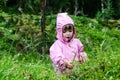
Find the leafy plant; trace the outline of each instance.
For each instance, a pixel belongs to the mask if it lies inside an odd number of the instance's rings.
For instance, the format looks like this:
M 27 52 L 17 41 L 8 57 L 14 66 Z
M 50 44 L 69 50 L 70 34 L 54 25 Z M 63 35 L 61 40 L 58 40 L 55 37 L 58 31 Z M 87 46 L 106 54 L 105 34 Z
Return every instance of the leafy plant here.
M 44 44 L 42 44 L 41 35 L 41 30 L 39 25 L 40 20 L 40 16 L 23 14 L 25 15 L 15 15 L 11 17 L 11 16 L 5 13 L 3 14 L 1 13 L 2 18 L 5 20 L 1 20 L 0 25 L 0 79 L 6 80 L 4 79 L 24 80 L 33 79 L 37 80 L 41 79 L 46 80 L 54 80 L 58 79 L 63 80 L 80 80 L 78 79 L 87 80 L 99 79 L 101 80 L 105 79 L 106 80 L 115 80 L 113 79 L 119 80 L 120 75 L 119 71 L 120 69 L 119 64 L 120 66 L 120 58 L 119 60 L 120 54 L 119 56 L 120 48 L 119 50 L 120 44 L 120 35 L 119 37 L 120 32 L 119 30 L 114 28 L 110 29 L 101 25 L 97 20 L 88 18 L 86 17 L 75 17 L 71 15 L 71 16 L 75 22 L 76 33 L 76 37 L 81 40 L 84 46 L 84 51 L 88 54 L 89 60 L 90 61 L 81 64 L 77 62 L 74 62 L 75 66 L 70 72 L 71 76 L 70 78 L 66 77 L 66 75 L 64 74 L 60 76 L 57 76 L 56 72 L 54 72 L 50 58 L 49 53 L 47 51 L 53 42 L 54 42 L 56 34 L 55 29 L 56 29 L 55 25 L 56 19 L 56 15 L 54 15 L 51 19 L 51 16 L 47 16 L 46 23 L 46 30 L 45 28 L 46 35 L 46 39 L 45 39 L 47 44 L 45 48 L 44 47 L 45 52 L 39 51 L 37 50 L 41 50 Z M 30 54 L 25 54 L 25 53 L 29 53 Z

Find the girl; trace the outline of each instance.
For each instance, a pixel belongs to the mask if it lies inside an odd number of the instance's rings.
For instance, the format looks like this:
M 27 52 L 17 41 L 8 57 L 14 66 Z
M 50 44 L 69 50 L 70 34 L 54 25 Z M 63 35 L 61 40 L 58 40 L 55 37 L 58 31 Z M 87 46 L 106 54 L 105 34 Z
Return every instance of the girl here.
M 75 60 L 79 62 L 83 62 L 87 60 L 87 55 L 84 51 L 83 53 L 83 44 L 79 41 L 81 40 L 75 39 L 75 34 L 76 34 L 73 20 L 69 17 L 67 13 L 59 13 L 57 16 L 57 21 L 56 25 L 57 29 L 56 27 L 57 33 L 57 39 L 50 48 L 50 57 L 52 61 L 54 68 L 54 69 L 58 74 L 59 75 L 64 72 L 67 72 L 75 66 L 72 63 L 73 60 Z

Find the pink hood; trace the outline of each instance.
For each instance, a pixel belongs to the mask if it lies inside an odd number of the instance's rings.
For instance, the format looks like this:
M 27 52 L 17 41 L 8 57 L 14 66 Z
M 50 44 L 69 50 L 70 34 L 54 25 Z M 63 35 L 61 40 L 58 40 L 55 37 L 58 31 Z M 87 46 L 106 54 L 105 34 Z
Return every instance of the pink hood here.
M 73 20 L 69 17 L 67 13 L 59 13 L 57 16 L 56 28 L 57 32 L 57 36 L 56 36 L 58 40 L 62 41 L 63 42 L 66 42 L 64 41 L 63 41 L 62 34 L 62 29 L 64 25 L 68 24 L 72 24 L 74 27 L 74 23 Z M 75 36 L 75 30 L 74 28 L 73 34 L 73 38 L 71 39 L 72 41 Z

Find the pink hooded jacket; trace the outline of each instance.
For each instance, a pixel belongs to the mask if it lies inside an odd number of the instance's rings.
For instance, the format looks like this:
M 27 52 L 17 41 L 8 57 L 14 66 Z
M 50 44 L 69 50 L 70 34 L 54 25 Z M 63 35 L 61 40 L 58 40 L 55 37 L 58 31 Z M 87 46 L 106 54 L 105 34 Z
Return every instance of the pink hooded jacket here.
M 63 40 L 62 35 L 62 27 L 67 24 L 71 24 L 74 25 L 74 24 L 73 20 L 69 17 L 67 13 L 59 13 L 57 16 L 57 24 L 56 22 L 57 27 L 56 25 L 57 29 L 56 27 L 57 33 L 57 39 L 50 48 L 50 57 L 52 61 L 54 68 L 54 70 L 58 72 L 58 74 L 60 74 L 68 69 L 62 69 L 62 68 L 64 65 L 64 61 L 68 62 L 72 62 L 74 58 L 76 61 L 82 62 L 82 59 L 80 55 L 87 55 L 82 53 L 83 49 L 83 45 L 80 41 L 80 40 L 74 38 L 75 36 L 75 30 L 74 28 L 73 35 L 73 36 L 70 42 L 70 46 L 69 47 L 68 43 Z

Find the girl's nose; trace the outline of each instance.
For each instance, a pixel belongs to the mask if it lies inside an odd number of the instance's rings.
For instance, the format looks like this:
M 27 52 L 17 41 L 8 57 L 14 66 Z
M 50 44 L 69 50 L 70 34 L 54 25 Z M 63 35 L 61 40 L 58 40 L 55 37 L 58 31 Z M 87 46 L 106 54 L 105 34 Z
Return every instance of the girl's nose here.
M 71 32 L 67 31 L 66 34 L 69 35 L 70 33 Z

